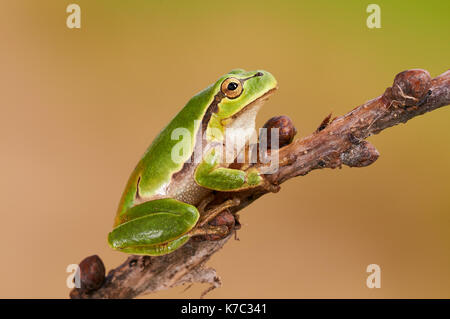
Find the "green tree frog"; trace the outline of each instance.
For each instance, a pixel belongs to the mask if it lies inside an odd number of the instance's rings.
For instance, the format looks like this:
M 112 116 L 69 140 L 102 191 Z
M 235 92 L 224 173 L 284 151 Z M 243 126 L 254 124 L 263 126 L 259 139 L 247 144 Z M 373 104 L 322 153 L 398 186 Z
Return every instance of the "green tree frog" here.
M 262 186 L 267 183 L 262 173 L 255 169 L 236 169 L 225 163 L 219 154 L 221 150 L 226 148 L 225 130 L 234 129 L 247 132 L 255 130 L 255 119 L 261 105 L 277 88 L 277 81 L 269 72 L 261 70 L 247 72 L 238 68 L 222 76 L 214 83 L 190 99 L 184 107 L 158 135 L 138 163 L 129 179 L 120 201 L 112 231 L 108 234 L 108 243 L 114 249 L 126 253 L 157 256 L 167 254 L 176 250 L 194 236 L 226 232 L 228 228 L 221 226 L 212 226 L 207 223 L 225 209 L 239 204 L 239 200 L 230 200 L 208 211 L 204 211 L 206 198 L 214 191 L 238 191 L 253 187 Z M 183 149 L 179 150 L 180 142 L 180 131 L 188 133 L 183 139 Z M 198 151 L 201 155 L 199 160 L 193 160 Z

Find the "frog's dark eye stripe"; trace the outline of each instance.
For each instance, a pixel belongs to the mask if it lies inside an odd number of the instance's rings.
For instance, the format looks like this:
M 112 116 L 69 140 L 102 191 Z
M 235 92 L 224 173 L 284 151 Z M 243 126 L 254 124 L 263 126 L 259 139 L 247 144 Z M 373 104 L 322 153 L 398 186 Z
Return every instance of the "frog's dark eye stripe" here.
M 233 77 L 232 77 L 225 79 L 222 83 L 221 88 L 221 92 L 228 98 L 233 99 L 238 97 L 242 94 L 243 90 L 243 86 L 241 80 L 238 79 Z

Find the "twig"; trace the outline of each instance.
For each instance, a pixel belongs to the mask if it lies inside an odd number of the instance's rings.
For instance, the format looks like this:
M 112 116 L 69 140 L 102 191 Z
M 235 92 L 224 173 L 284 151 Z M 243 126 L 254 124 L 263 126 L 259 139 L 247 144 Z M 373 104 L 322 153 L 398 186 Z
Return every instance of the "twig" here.
M 375 161 L 379 155 L 375 147 L 364 140 L 369 136 L 395 125 L 406 122 L 412 118 L 446 105 L 450 104 L 450 70 L 433 79 L 426 70 L 415 69 L 402 72 L 395 77 L 392 87 L 387 88 L 384 94 L 361 105 L 345 115 L 330 121 L 331 116 L 327 117 L 313 134 L 279 149 L 279 168 L 277 173 L 266 176 L 272 184 L 278 185 L 295 176 L 304 175 L 316 169 L 341 167 L 342 164 L 353 167 L 367 166 Z M 224 239 L 217 241 L 191 241 L 173 253 L 161 257 L 131 256 L 121 265 L 110 271 L 100 288 L 93 291 L 74 289 L 71 293 L 71 298 L 130 298 L 189 283 L 199 282 L 210 283 L 212 289 L 221 285 L 220 279 L 213 268 L 205 268 L 205 264 L 213 254 L 220 250 L 233 234 L 231 234 Z M 261 196 L 267 193 L 267 189 L 256 188 L 238 193 L 216 193 L 216 202 L 222 202 L 238 195 L 241 204 L 232 210 L 234 214 L 248 205 Z M 258 164 L 262 169 L 264 164 Z

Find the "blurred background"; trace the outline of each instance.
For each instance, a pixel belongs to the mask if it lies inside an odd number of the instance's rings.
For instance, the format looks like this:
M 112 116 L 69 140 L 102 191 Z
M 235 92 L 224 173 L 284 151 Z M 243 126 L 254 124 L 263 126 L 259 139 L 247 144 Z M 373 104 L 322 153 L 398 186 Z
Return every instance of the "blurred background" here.
M 0 13 L 0 144 L 1 148 L 0 167 L 1 228 L 0 297 L 68 298 L 66 266 L 98 253 L 108 270 L 120 264 L 127 255 L 109 249 L 106 237 L 112 226 L 116 208 L 129 174 L 153 138 L 193 95 L 233 68 L 266 69 L 276 76 L 280 88 L 258 115 L 259 126 L 274 115 L 289 115 L 299 131 L 298 137 L 309 135 L 330 112 L 338 116 L 383 93 L 398 72 L 412 68 L 425 68 L 434 77 L 449 69 L 450 2 L 440 1 L 376 1 L 381 8 L 381 29 L 366 28 L 368 1 L 187 1 L 113 0 L 33 1 L 2 1 Z M 450 298 L 450 107 L 445 107 L 369 138 L 382 155 L 371 167 L 315 171 L 284 183 L 281 192 L 265 196 L 241 212 L 242 230 L 238 233 L 240 241 L 231 240 L 207 265 L 217 268 L 224 286 L 207 294 L 214 298 Z M 207 285 L 196 284 L 187 291 L 180 287 L 148 296 L 152 298 L 197 298 Z M 68 29 L 66 7 L 73 2 L 81 6 L 81 29 Z M 381 289 L 368 289 L 366 267 L 373 263 L 381 266 Z

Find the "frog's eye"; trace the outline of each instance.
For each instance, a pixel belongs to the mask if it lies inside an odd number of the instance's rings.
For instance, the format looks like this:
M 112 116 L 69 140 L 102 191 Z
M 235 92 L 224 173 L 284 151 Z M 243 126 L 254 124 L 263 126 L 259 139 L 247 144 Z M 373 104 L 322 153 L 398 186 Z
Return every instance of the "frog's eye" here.
M 221 86 L 221 90 L 224 95 L 229 98 L 232 99 L 236 98 L 240 96 L 243 90 L 242 84 L 240 80 L 239 80 L 235 78 L 231 77 L 224 80 Z

